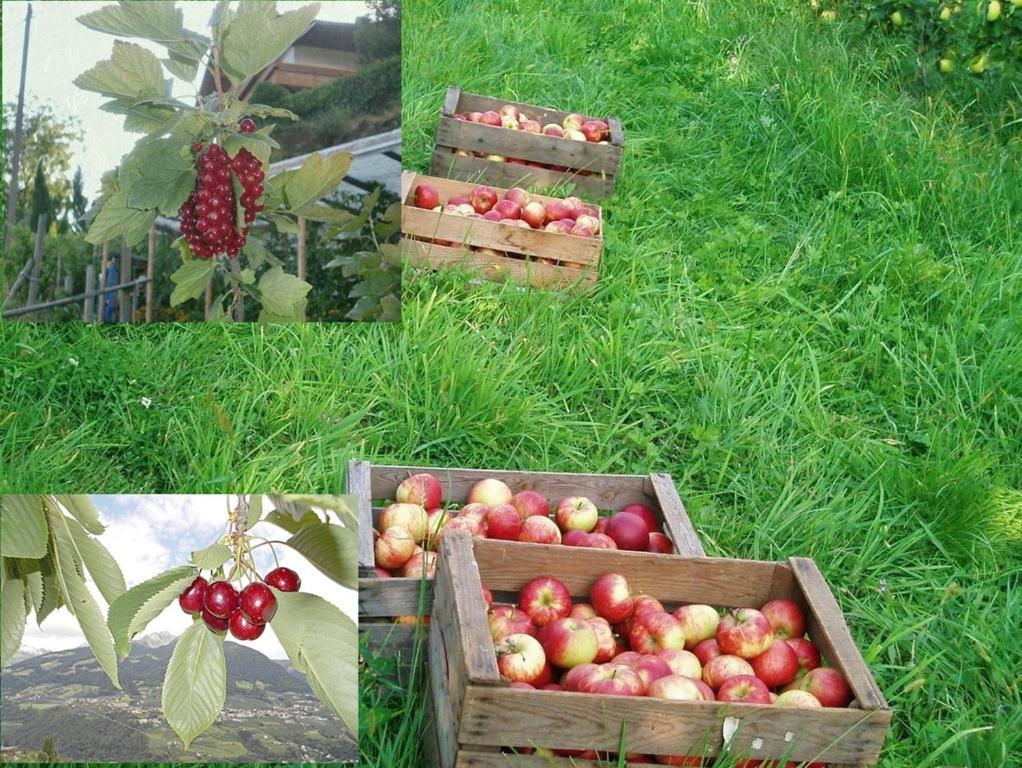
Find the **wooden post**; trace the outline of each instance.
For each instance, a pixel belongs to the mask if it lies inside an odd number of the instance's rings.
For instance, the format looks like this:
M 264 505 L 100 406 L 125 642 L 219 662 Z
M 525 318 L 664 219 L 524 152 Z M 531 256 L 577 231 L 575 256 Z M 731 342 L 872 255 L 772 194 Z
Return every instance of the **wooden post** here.
M 131 250 L 126 241 L 122 240 L 122 251 L 121 251 L 119 280 L 121 284 L 126 284 L 133 279 L 133 272 Z M 131 309 L 131 287 L 126 287 L 119 290 L 119 318 L 120 322 L 125 323 L 132 322 Z
M 40 274 L 41 270 L 43 243 L 47 217 L 43 214 L 40 214 L 38 220 L 33 262 L 33 266 L 29 282 L 28 299 L 26 305 L 28 307 L 38 304 Z M 34 319 L 34 314 L 28 317 Z
M 62 269 L 62 250 L 58 248 L 57 255 L 57 264 L 55 276 L 52 289 L 53 297 L 56 298 L 60 289 Z
M 298 225 L 299 229 L 298 238 L 297 271 L 297 275 L 300 280 L 306 281 L 306 257 L 307 251 L 306 244 L 307 230 L 306 219 L 300 215 L 298 218 Z
M 19 89 L 18 104 L 16 114 L 14 135 L 12 151 L 12 171 L 9 185 L 6 212 L 6 221 L 3 233 L 3 254 L 5 259 L 10 241 L 10 233 L 15 221 L 19 183 L 19 167 L 20 163 L 25 85 L 27 67 L 30 29 L 32 17 L 32 6 L 29 2 L 27 11 Z M 3 279 L 4 289 L 6 291 L 6 278 Z
M 91 295 L 96 287 L 96 268 L 94 264 L 88 264 L 86 269 L 85 288 L 85 298 L 83 302 L 83 322 L 88 323 L 92 323 L 95 305 L 95 297 Z
M 101 264 L 99 275 L 98 294 L 96 298 L 97 306 L 96 312 L 97 322 L 103 322 L 103 303 L 105 299 L 105 295 L 104 291 L 108 281 L 107 273 L 109 264 L 109 241 L 104 241 L 102 248 Z
M 64 281 L 63 292 L 69 296 L 73 294 L 74 284 L 73 274 L 69 273 L 64 276 Z
M 145 287 L 146 319 L 146 323 L 153 323 L 153 317 L 154 272 L 155 264 L 156 238 L 155 221 L 150 227 L 148 245 L 148 253 L 146 275 L 148 281 Z
M 138 301 L 141 285 L 136 283 L 130 288 L 131 308 L 130 322 L 134 322 L 137 315 Z

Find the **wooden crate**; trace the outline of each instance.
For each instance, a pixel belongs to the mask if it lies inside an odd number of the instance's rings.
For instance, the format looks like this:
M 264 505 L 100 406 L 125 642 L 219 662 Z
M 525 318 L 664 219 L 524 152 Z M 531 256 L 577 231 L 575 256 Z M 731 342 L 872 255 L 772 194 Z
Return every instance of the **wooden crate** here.
M 755 759 L 821 760 L 833 767 L 876 763 L 892 714 L 850 635 L 838 605 L 814 562 L 800 557 L 779 563 L 566 548 L 472 539 L 458 530 L 441 541 L 430 631 L 430 679 L 436 719 L 434 752 L 441 768 L 492 768 L 514 766 L 598 766 L 595 761 L 518 755 L 513 750 L 535 747 L 616 752 L 623 733 L 629 752 L 657 755 L 716 754 L 722 750 L 724 731 L 738 727 L 731 741 L 731 753 Z M 757 606 L 773 598 L 792 598 L 806 611 L 809 634 L 832 665 L 846 675 L 857 701 L 857 708 L 804 710 L 735 703 L 674 701 L 647 698 L 514 689 L 499 677 L 481 591 L 484 584 L 495 592 L 515 592 L 537 575 L 552 575 L 562 580 L 575 596 L 585 596 L 597 577 L 608 570 L 625 574 L 633 590 L 657 596 L 669 610 L 682 603 L 704 603 L 730 607 Z
M 670 476 L 661 472 L 644 475 L 596 475 L 498 470 L 374 465 L 356 459 L 348 464 L 348 493 L 356 497 L 359 519 L 359 631 L 369 636 L 369 643 L 377 652 L 410 656 L 417 637 L 425 637 L 419 625 L 394 623 L 395 617 L 418 615 L 422 605 L 423 615 L 429 615 L 432 599 L 432 582 L 416 578 L 378 578 L 374 569 L 373 532 L 378 521 L 381 501 L 392 499 L 400 482 L 414 473 L 431 472 L 442 482 L 445 502 L 464 503 L 471 488 L 478 480 L 489 477 L 500 479 L 514 491 L 536 490 L 554 501 L 573 495 L 586 495 L 601 509 L 617 510 L 633 502 L 647 503 L 662 520 L 663 530 L 679 552 L 700 555 L 704 552 Z M 522 544 L 526 548 L 538 545 Z M 561 548 L 573 552 L 576 548 Z
M 421 183 L 433 184 L 439 190 L 442 202 L 457 194 L 469 196 L 475 184 L 404 172 L 402 179 L 402 254 L 415 266 L 433 269 L 459 267 L 478 272 L 487 279 L 512 281 L 545 288 L 589 287 L 596 281 L 603 248 L 603 236 L 584 237 L 532 229 L 475 218 L 441 213 L 413 206 L 413 197 L 416 186 Z M 473 247 L 493 249 L 507 255 L 486 254 L 469 250 Z M 560 263 L 554 265 L 539 262 L 542 258 L 555 259 Z M 533 194 L 534 198 L 544 203 L 554 198 Z M 599 206 L 593 206 L 598 212 L 602 229 L 603 213 Z M 494 188 L 502 198 L 507 190 Z M 432 241 L 450 242 L 455 245 L 442 245 Z
M 456 119 L 453 115 L 498 110 L 505 104 L 512 104 L 543 125 L 551 122 L 560 125 L 568 113 L 542 107 L 465 92 L 453 86 L 448 89 L 439 123 L 431 165 L 432 175 L 464 180 L 483 181 L 497 186 L 551 187 L 562 184 L 572 186 L 578 196 L 588 199 L 601 199 L 612 196 L 622 157 L 624 138 L 620 121 L 613 117 L 598 117 L 610 126 L 609 144 L 584 142 L 486 125 Z M 563 171 L 455 154 L 456 150 L 517 159 L 567 169 Z

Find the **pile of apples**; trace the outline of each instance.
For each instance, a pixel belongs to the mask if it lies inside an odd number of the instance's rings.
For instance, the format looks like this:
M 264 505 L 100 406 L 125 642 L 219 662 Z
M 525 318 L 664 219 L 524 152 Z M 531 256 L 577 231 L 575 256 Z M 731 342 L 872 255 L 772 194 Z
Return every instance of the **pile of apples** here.
M 505 104 L 495 111 L 473 112 L 465 114 L 455 113 L 453 117 L 459 120 L 508 129 L 572 140 L 603 144 L 607 144 L 609 139 L 609 126 L 607 122 L 598 119 L 585 117 L 579 114 L 570 114 L 565 117 L 561 124 L 551 123 L 542 126 L 537 120 L 531 119 L 516 106 L 511 104 Z
M 787 599 L 770 600 L 759 609 L 745 608 L 723 613 L 708 604 L 683 605 L 670 614 L 654 596 L 633 593 L 624 575 L 612 572 L 601 575 L 590 587 L 590 603 L 574 603 L 564 582 L 549 576 L 536 577 L 521 588 L 517 605 L 493 604 L 488 589 L 483 592 L 500 675 L 517 688 L 659 698 L 688 701 L 717 701 L 794 708 L 848 707 L 854 695 L 841 672 L 822 663 L 820 651 L 806 635 L 806 620 L 799 605 Z M 702 765 L 701 757 L 655 756 L 656 763 L 671 765 Z M 592 757 L 594 753 L 558 750 L 555 754 Z M 748 768 L 762 764 L 756 760 L 736 764 Z M 652 758 L 628 757 L 631 762 L 653 762 Z
M 434 576 L 437 542 L 446 530 L 463 529 L 477 537 L 544 544 L 563 544 L 569 546 L 667 553 L 674 551 L 669 538 L 661 531 L 659 522 L 652 508 L 640 503 L 630 504 L 608 516 L 601 516 L 593 501 L 581 496 L 561 499 L 553 509 L 550 501 L 541 493 L 527 489 L 516 494 L 503 482 L 493 478 L 482 479 L 471 488 L 466 503 L 460 510 L 443 508 L 442 483 L 431 473 L 419 473 L 406 478 L 396 489 L 394 502 L 381 510 L 374 548 L 376 572 L 381 578 Z

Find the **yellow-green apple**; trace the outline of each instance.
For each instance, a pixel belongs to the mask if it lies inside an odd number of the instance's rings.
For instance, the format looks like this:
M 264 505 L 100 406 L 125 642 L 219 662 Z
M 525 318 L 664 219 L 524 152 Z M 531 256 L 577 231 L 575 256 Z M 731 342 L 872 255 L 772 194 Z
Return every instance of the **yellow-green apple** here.
M 504 200 L 512 201 L 517 204 L 520 208 L 524 208 L 528 203 L 532 201 L 532 197 L 530 193 L 521 187 L 513 187 L 508 189 L 504 196 Z
M 563 690 L 568 691 L 577 691 L 579 681 L 592 670 L 596 669 L 598 665 L 594 663 L 590 663 L 577 666 L 567 671 L 560 679 L 560 684 Z
M 639 675 L 643 682 L 645 690 L 648 690 L 650 684 L 657 679 L 673 674 L 672 670 L 666 661 L 658 655 L 650 654 L 640 654 L 639 659 L 631 666 Z
M 579 665 L 593 662 L 599 650 L 599 642 L 594 628 L 585 620 L 566 617 L 555 620 L 539 629 L 536 636 L 543 648 L 547 659 L 553 665 L 565 670 Z
M 635 595 L 635 615 L 651 610 L 661 612 L 665 610 L 663 604 L 657 599 L 649 595 L 643 594 Z
M 415 547 L 415 540 L 409 531 L 402 527 L 395 526 L 384 529 L 375 542 L 374 547 L 376 565 L 389 569 L 395 569 L 401 567 L 412 557 Z
M 403 480 L 398 486 L 395 492 L 395 498 L 397 502 L 417 504 L 429 510 L 440 506 L 442 502 L 442 487 L 438 479 L 430 473 L 417 473 Z M 420 190 L 430 185 L 420 185 L 416 191 Z
M 581 128 L 582 124 L 586 121 L 584 116 L 574 113 L 566 116 L 562 122 L 562 126 L 566 129 L 573 129 L 577 130 Z
M 608 519 L 606 533 L 614 541 L 620 550 L 644 551 L 648 548 L 650 531 L 642 517 L 626 512 L 617 512 Z
M 648 610 L 634 616 L 629 627 L 628 636 L 629 646 L 636 652 L 654 654 L 659 650 L 669 648 L 680 649 L 684 648 L 685 636 L 680 624 L 675 618 L 665 611 Z
M 489 478 L 478 481 L 470 490 L 467 499 L 468 503 L 480 503 L 492 506 L 509 503 L 513 494 L 506 484 L 497 479 Z
M 686 676 L 672 673 L 653 680 L 647 688 L 646 695 L 653 698 L 687 701 L 699 701 L 704 700 L 703 694 L 695 680 Z
M 701 678 L 702 670 L 702 665 L 696 656 L 691 651 L 680 649 L 663 649 L 657 652 L 660 657 L 667 663 L 673 673 L 678 674 L 697 679 Z
M 564 130 L 564 138 L 576 141 L 587 141 L 585 134 L 580 130 L 569 128 Z
M 518 541 L 542 544 L 557 544 L 561 542 L 560 530 L 551 518 L 533 515 L 522 521 Z
M 831 23 L 835 22 L 837 18 L 837 14 L 836 10 L 832 9 L 828 9 L 820 12 L 820 20 L 826 23 Z
M 546 660 L 542 645 L 530 634 L 520 633 L 510 635 L 496 642 L 494 648 L 496 654 L 499 673 L 505 680 L 526 682 L 535 685 L 546 673 Z
M 988 22 L 993 22 L 1000 18 L 1002 10 L 1001 4 L 999 0 L 990 0 L 990 1 L 987 7 L 986 18 Z
M 517 121 L 520 117 L 520 111 L 517 106 L 509 104 L 504 104 L 498 111 L 498 115 L 510 117 Z
M 400 527 L 406 529 L 417 542 L 421 542 L 425 537 L 427 529 L 427 512 L 421 505 L 406 503 L 394 503 L 386 507 L 381 511 L 379 525 L 381 530 L 393 527 Z
M 609 622 L 604 618 L 597 616 L 582 619 L 588 622 L 593 629 L 596 635 L 598 644 L 598 651 L 593 661 L 597 663 L 604 663 L 610 661 L 617 655 L 619 646 Z
M 440 507 L 427 510 L 427 533 L 426 540 L 429 548 L 435 549 L 441 533 L 445 528 L 452 518 L 447 510 Z
M 424 183 L 417 185 L 414 194 L 414 203 L 416 207 L 431 210 L 440 205 L 440 197 L 438 189 L 434 185 Z
M 770 688 L 777 688 L 786 685 L 794 680 L 799 670 L 799 663 L 798 658 L 793 648 L 785 642 L 778 641 L 772 643 L 768 649 L 761 654 L 752 658 L 750 662 L 756 675 Z
M 753 676 L 754 671 L 748 661 L 737 656 L 729 655 L 721 655 L 711 659 L 703 665 L 702 674 L 702 680 L 715 690 L 719 689 L 722 683 L 732 677 L 743 675 Z
M 542 131 L 543 134 L 559 138 L 564 138 L 564 131 L 562 126 L 552 123 L 543 126 Z
M 715 637 L 720 618 L 716 609 L 711 606 L 703 604 L 683 605 L 675 610 L 673 615 L 681 624 L 686 636 L 686 642 L 685 647 L 690 650 L 704 640 Z
M 816 646 L 810 641 L 801 637 L 788 638 L 785 642 L 795 651 L 799 664 L 799 670 L 797 674 L 799 677 L 821 665 L 821 658 L 820 653 Z
M 519 606 L 530 618 L 536 627 L 542 627 L 570 614 L 572 603 L 569 591 L 563 582 L 551 576 L 541 576 L 533 579 L 523 586 L 519 594 Z
M 499 606 L 491 611 L 488 617 L 488 622 L 492 639 L 496 642 L 510 635 L 519 634 L 526 634 L 535 635 L 535 630 L 527 614 L 513 606 Z
M 479 122 L 486 125 L 497 126 L 501 126 L 502 123 L 500 114 L 497 111 L 489 110 L 482 113 Z
M 634 601 L 629 584 L 624 576 L 618 573 L 609 572 L 603 574 L 595 581 L 590 590 L 591 603 L 597 614 L 612 624 L 617 624 L 632 616 L 634 609 Z
M 588 603 L 579 603 L 575 602 L 569 615 L 572 618 L 586 619 L 599 617 L 592 605 Z
M 578 546 L 590 548 L 609 549 L 617 549 L 616 543 L 608 536 L 604 534 L 594 532 L 586 534 Z M 567 266 L 571 266 L 570 261 Z
M 496 191 L 492 187 L 484 185 L 479 185 L 472 189 L 470 198 L 473 209 L 479 214 L 483 214 L 492 209 L 499 199 Z
M 424 577 L 431 579 L 435 577 L 437 553 L 432 551 L 425 551 L 414 553 L 401 569 L 401 575 L 405 577 L 416 578 L 420 578 Z
M 789 599 L 775 599 L 764 604 L 760 610 L 772 627 L 775 638 L 785 639 L 805 636 L 806 628 L 806 623 L 803 612 L 799 605 Z
M 566 546 L 584 546 L 589 535 L 585 531 L 577 530 L 569 530 L 562 535 L 562 543 Z
M 519 121 L 515 118 L 504 114 L 501 118 L 501 126 L 506 129 L 517 130 L 519 129 Z
M 571 530 L 581 530 L 587 532 L 591 531 L 595 526 L 599 516 L 596 506 L 586 497 L 577 496 L 562 499 L 556 507 L 554 519 L 559 528 L 565 532 Z
M 611 662 L 606 664 L 599 665 L 587 673 L 578 681 L 577 688 L 578 692 L 611 695 L 641 696 L 644 691 L 642 680 L 634 669 L 624 665 Z
M 527 203 L 522 212 L 522 219 L 534 229 L 538 229 L 544 226 L 546 213 L 544 205 L 540 202 L 535 200 Z
M 652 532 L 650 535 L 650 543 L 647 551 L 651 553 L 666 554 L 670 554 L 674 552 L 672 541 L 664 534 L 659 532 Z
M 509 504 L 499 504 L 489 508 L 486 517 L 487 538 L 514 541 L 518 540 L 522 524 L 522 520 L 517 510 Z
M 785 708 L 820 708 L 823 706 L 816 697 L 807 691 L 796 689 L 782 692 L 773 702 L 774 706 Z
M 723 682 L 716 693 L 716 700 L 740 703 L 755 704 L 770 704 L 770 691 L 766 684 L 757 677 L 750 675 L 741 675 L 729 678 Z
M 523 131 L 535 134 L 540 134 L 542 130 L 540 123 L 533 119 L 519 120 L 519 129 Z
M 853 694 L 844 676 L 835 668 L 822 666 L 810 671 L 787 686 L 784 690 L 800 689 L 807 691 L 815 696 L 824 707 L 846 707 L 852 700 Z
M 716 638 L 722 652 L 748 659 L 755 657 L 767 650 L 773 642 L 773 630 L 766 618 L 759 610 L 748 608 L 743 608 L 726 615 L 721 619 L 717 627 Z

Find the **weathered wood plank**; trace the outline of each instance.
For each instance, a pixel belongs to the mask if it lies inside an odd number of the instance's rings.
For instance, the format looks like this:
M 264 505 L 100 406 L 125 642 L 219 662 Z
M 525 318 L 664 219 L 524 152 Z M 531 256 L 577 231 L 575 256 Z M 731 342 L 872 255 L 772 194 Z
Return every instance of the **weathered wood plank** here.
M 355 497 L 356 501 L 356 513 L 359 521 L 358 542 L 358 562 L 360 575 L 372 573 L 375 561 L 371 509 L 371 494 L 370 465 L 366 462 L 352 459 L 348 462 L 347 475 L 347 493 Z
M 613 193 L 615 185 L 615 176 L 595 174 L 582 174 L 572 170 L 562 171 L 513 163 L 500 162 L 478 157 L 456 155 L 453 148 L 437 145 L 431 157 L 430 174 L 435 177 L 444 177 L 475 183 L 483 182 L 508 188 L 518 186 L 530 189 L 567 186 L 580 196 L 593 199 L 609 198 Z
M 430 615 L 433 589 L 431 580 L 416 578 L 399 578 L 381 579 L 374 576 L 359 579 L 359 617 L 391 617 L 417 615 Z
M 665 531 L 674 543 L 676 549 L 679 554 L 697 557 L 705 557 L 705 552 L 670 475 L 663 473 L 650 473 L 650 480 L 663 514 Z

